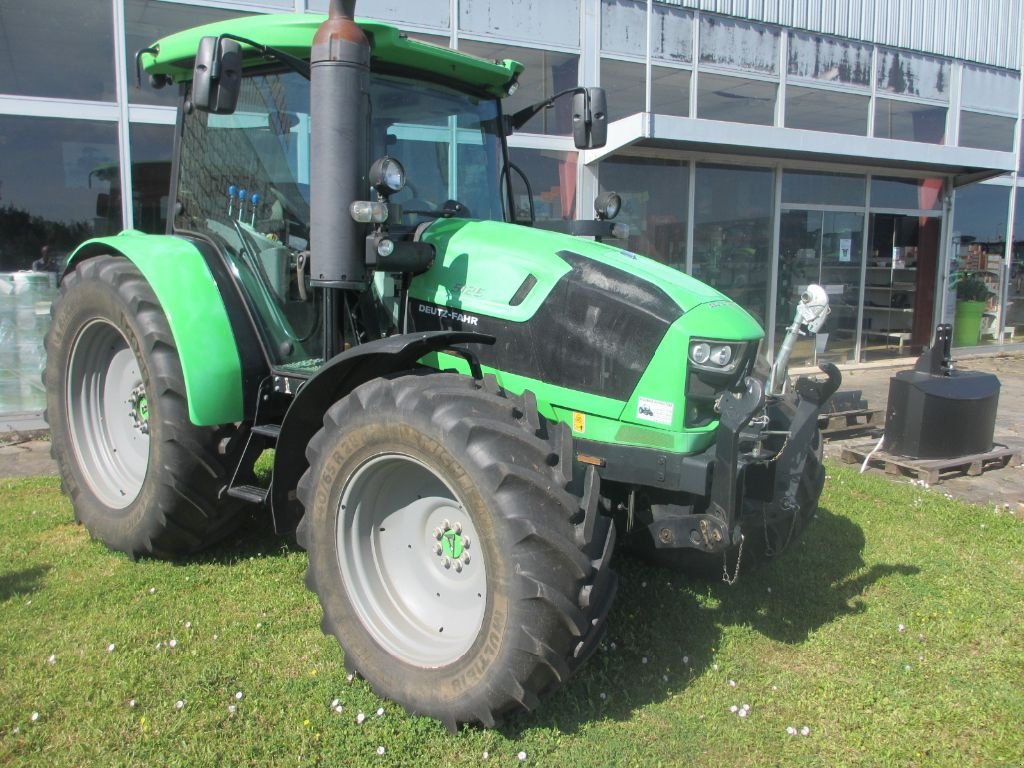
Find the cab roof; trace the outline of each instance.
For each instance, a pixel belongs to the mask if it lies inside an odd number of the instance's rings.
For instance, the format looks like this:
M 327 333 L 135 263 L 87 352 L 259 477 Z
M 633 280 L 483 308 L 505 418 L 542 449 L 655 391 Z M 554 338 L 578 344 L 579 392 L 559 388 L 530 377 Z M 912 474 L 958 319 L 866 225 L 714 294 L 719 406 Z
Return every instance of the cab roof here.
M 167 75 L 176 83 L 191 80 L 194 59 L 201 37 L 230 33 L 278 49 L 304 60 L 309 60 L 313 37 L 327 16 L 322 14 L 267 14 L 217 22 L 189 29 L 160 39 L 154 46 L 157 54 L 143 53 L 141 57 L 142 64 L 147 73 Z M 381 65 L 411 69 L 435 78 L 462 83 L 500 98 L 506 95 L 509 87 L 525 67 L 515 60 L 491 61 L 409 38 L 393 26 L 363 19 L 355 19 L 369 39 L 371 47 L 371 67 Z M 245 62 L 246 66 L 267 63 L 263 57 L 253 55 L 251 46 L 243 44 L 243 54 L 249 53 Z

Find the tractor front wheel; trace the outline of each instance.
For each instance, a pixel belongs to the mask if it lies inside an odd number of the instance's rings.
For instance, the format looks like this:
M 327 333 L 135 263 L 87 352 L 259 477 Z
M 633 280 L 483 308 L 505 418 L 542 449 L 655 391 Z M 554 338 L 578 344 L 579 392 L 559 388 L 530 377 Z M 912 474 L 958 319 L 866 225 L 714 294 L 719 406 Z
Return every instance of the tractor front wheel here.
M 77 519 L 98 539 L 112 549 L 136 556 L 169 558 L 195 551 L 223 537 L 235 527 L 241 505 L 232 499 L 217 499 L 228 475 L 216 448 L 222 435 L 215 429 L 190 424 L 181 365 L 167 319 L 151 287 L 135 266 L 124 258 L 102 256 L 87 260 L 64 278 L 46 339 L 47 365 L 44 375 L 47 393 L 47 419 L 52 433 L 52 453 L 58 463 L 64 491 L 70 497 Z
M 597 508 L 597 477 L 590 476 L 583 498 L 568 491 L 573 482 L 566 427 L 542 420 L 530 399 L 509 397 L 497 387 L 450 373 L 376 380 L 359 387 L 328 410 L 323 428 L 308 445 L 309 467 L 298 488 L 306 512 L 298 530 L 299 542 L 310 552 L 307 585 L 318 595 L 323 609 L 322 628 L 340 641 L 348 667 L 361 673 L 377 691 L 413 712 L 438 718 L 452 730 L 464 721 L 492 726 L 502 713 L 535 706 L 539 693 L 565 682 L 572 670 L 597 646 L 617 583 L 608 565 L 614 541 L 614 526 Z

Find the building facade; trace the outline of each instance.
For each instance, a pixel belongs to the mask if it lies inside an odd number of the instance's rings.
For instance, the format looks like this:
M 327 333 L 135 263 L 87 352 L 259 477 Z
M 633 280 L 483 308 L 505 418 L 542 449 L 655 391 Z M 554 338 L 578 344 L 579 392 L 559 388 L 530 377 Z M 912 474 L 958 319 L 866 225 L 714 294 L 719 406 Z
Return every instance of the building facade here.
M 762 322 L 774 346 L 805 284 L 819 281 L 831 295 L 833 311 L 823 334 L 797 351 L 801 360 L 855 361 L 914 354 L 929 343 L 936 323 L 956 319 L 955 277 L 965 271 L 979 274 L 991 288 L 977 344 L 1010 344 L 1024 329 L 1024 171 L 1021 143 L 1022 0 L 505 0 L 363 0 L 358 14 L 396 24 L 416 37 L 490 58 L 517 58 L 528 68 L 506 110 L 515 110 L 580 83 L 605 86 L 609 97 L 609 142 L 602 150 L 577 152 L 573 147 L 567 110 L 560 105 L 545 111 L 511 140 L 513 161 L 529 176 L 537 218 L 590 218 L 593 197 L 607 188 L 621 193 L 630 236 L 625 245 L 696 276 L 736 299 Z M 55 283 L 40 272 L 86 237 L 127 228 L 163 232 L 168 214 L 167 188 L 177 92 L 136 87 L 134 53 L 165 34 L 203 23 L 257 12 L 325 12 L 328 0 L 0 0 L 0 413 L 40 408 L 41 336 Z M 515 204 L 530 207 L 524 186 Z

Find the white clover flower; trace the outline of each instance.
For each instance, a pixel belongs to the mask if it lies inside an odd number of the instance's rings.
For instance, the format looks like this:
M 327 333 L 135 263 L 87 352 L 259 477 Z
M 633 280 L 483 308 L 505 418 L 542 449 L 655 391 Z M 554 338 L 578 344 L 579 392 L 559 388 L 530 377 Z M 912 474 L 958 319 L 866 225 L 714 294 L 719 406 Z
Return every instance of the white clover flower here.
M 178 700 L 175 705 L 176 710 L 181 710 L 183 709 L 185 705 L 185 701 L 183 700 Z
M 810 735 L 811 731 L 809 727 L 807 726 L 803 726 L 800 731 L 801 735 L 805 737 Z
M 110 653 L 115 651 L 116 647 L 117 646 L 113 643 L 112 643 L 107 646 L 107 652 Z
M 356 719 L 356 723 L 360 725 L 365 721 L 366 717 L 364 713 L 360 711 L 357 715 Z
M 684 655 L 682 659 L 682 660 L 685 665 L 689 665 L 689 657 L 688 655 Z
M 33 711 L 31 714 L 30 718 L 31 722 L 36 722 L 40 719 L 40 715 L 38 711 Z
M 485 760 L 489 759 L 489 752 L 485 750 L 482 754 L 482 758 Z
M 186 621 L 184 624 L 184 628 L 187 629 L 191 629 L 192 625 L 192 621 Z
M 335 713 L 339 714 L 343 712 L 343 706 L 339 704 L 340 705 L 336 705 L 333 709 L 334 709 Z
M 228 710 L 229 714 L 233 715 L 236 714 L 237 710 L 237 706 L 234 704 L 229 704 L 228 706 Z
M 748 710 L 744 709 L 740 709 L 737 715 L 741 718 L 745 718 L 748 714 Z
M 168 646 L 171 648 L 175 648 L 177 645 L 177 640 L 172 638 L 172 639 L 168 641 Z
M 133 698 L 128 701 L 128 704 L 129 708 L 135 708 L 137 705 L 137 700 Z
M 337 698 L 336 698 L 331 702 L 330 707 L 332 709 L 338 706 L 340 702 L 341 701 Z
M 235 700 L 239 701 L 243 699 L 243 694 L 241 691 L 237 691 L 234 695 Z
M 524 751 L 520 751 L 517 756 L 520 761 L 525 761 L 527 758 L 527 753 Z
M 647 664 L 648 662 L 648 657 L 644 656 L 643 656 L 641 660 L 642 664 Z
M 739 708 L 737 705 L 733 705 L 731 706 L 730 707 L 730 712 L 734 713 L 738 713 Z
M 155 594 L 156 590 L 156 588 L 155 587 L 151 587 L 149 590 L 149 594 Z
M 792 726 L 788 726 L 786 729 L 786 733 L 791 736 L 795 736 L 797 734 L 797 730 L 796 728 Z
M 737 685 L 736 681 L 731 679 L 728 682 L 730 687 L 731 687 L 735 688 Z
M 379 708 L 378 708 L 376 712 L 376 716 L 380 717 L 384 715 L 385 711 L 383 707 Z
M 47 662 L 52 665 L 56 663 L 56 658 L 57 658 L 55 654 L 52 654 L 48 657 Z
M 601 700 L 605 700 L 607 699 L 607 695 L 605 692 L 601 692 L 599 695 L 599 696 Z
M 346 679 L 349 683 L 353 682 L 354 676 L 353 674 L 348 674 Z
M 386 751 L 384 746 L 378 746 L 377 750 L 376 750 L 378 755 L 382 756 L 384 755 Z

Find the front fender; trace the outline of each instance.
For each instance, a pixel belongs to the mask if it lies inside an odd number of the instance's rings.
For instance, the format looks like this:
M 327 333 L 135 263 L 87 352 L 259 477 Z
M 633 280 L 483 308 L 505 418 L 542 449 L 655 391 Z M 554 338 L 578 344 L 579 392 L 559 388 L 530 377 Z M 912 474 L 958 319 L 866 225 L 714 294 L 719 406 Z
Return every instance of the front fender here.
M 183 373 L 190 419 L 196 426 L 210 426 L 240 421 L 244 415 L 242 367 L 237 344 L 221 294 L 204 257 L 192 243 L 175 236 L 146 234 L 130 229 L 115 236 L 88 240 L 73 253 L 66 269 L 70 271 L 83 261 L 96 255 L 113 254 L 126 258 L 138 268 L 154 291 L 167 318 L 175 342 Z
M 455 344 L 472 343 L 494 344 L 495 337 L 479 333 L 435 331 L 399 335 L 366 343 L 341 353 L 330 360 L 298 391 L 285 414 L 275 452 L 271 499 L 275 528 L 279 533 L 294 528 L 301 514 L 295 492 L 299 480 L 307 468 L 306 446 L 323 424 L 324 415 L 329 407 L 360 385 L 375 378 L 414 369 L 419 359 L 428 354 L 451 349 Z

